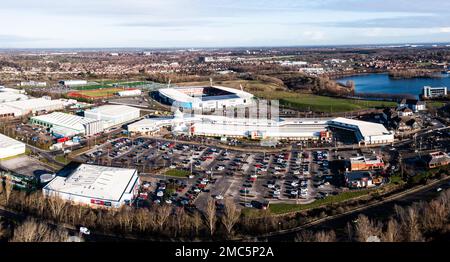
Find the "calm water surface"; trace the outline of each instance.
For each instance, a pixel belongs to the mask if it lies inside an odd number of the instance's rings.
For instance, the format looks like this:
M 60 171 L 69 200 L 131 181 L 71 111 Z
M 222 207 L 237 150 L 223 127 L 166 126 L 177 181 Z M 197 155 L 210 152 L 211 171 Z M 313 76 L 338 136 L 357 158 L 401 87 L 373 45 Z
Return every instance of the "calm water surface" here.
M 395 80 L 390 78 L 386 72 L 382 74 L 370 74 L 355 76 L 351 76 L 338 79 L 335 81 L 345 84 L 349 80 L 353 80 L 355 83 L 355 89 L 356 93 L 376 93 L 399 94 L 409 94 L 417 96 L 422 94 L 422 90 L 424 86 L 433 86 L 431 87 L 445 86 L 450 87 L 450 74 L 443 74 L 438 78 L 419 78 Z

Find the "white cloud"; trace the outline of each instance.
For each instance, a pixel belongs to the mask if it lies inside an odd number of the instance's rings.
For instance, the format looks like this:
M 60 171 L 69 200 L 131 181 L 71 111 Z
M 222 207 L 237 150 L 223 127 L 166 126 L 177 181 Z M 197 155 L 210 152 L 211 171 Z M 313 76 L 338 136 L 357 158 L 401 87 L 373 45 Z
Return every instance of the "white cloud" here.
M 303 31 L 303 36 L 307 38 L 308 40 L 315 41 L 321 41 L 325 39 L 326 37 L 325 33 L 321 31 L 305 31 L 304 33 Z

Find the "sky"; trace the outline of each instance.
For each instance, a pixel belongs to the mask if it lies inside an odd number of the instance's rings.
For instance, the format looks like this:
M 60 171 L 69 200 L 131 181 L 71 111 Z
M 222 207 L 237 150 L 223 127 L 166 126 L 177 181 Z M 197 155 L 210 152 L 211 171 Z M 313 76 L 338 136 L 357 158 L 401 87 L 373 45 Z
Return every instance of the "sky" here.
M 328 45 L 450 42 L 450 1 L 446 0 L 258 0 L 38 0 L 0 0 L 0 48 L 103 48 L 126 47 L 161 48 L 184 47 L 218 47 Z

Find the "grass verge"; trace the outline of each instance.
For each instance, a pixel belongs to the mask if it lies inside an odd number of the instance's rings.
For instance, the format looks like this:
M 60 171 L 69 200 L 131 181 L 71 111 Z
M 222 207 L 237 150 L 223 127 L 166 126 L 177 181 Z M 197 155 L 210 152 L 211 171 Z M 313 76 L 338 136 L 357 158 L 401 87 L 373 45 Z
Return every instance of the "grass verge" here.
M 189 171 L 176 169 L 171 169 L 167 171 L 166 171 L 165 175 L 168 176 L 175 177 L 186 178 L 190 173 Z
M 290 204 L 280 203 L 270 204 L 269 209 L 272 214 L 283 214 L 287 213 L 303 211 L 304 210 L 316 208 L 330 204 L 333 204 L 349 200 L 353 198 L 359 197 L 367 194 L 373 190 L 361 190 L 359 191 L 352 191 L 344 192 L 334 196 L 330 196 L 323 199 L 317 200 L 312 203 L 303 205 L 294 204 Z

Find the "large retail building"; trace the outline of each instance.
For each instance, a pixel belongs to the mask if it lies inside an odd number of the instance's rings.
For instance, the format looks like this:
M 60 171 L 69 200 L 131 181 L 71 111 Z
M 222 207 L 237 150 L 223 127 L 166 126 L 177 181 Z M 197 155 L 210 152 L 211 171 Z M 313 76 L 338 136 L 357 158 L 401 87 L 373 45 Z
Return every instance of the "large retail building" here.
M 140 182 L 137 170 L 131 169 L 102 166 L 91 165 L 75 163 L 71 163 L 58 173 L 56 177 L 47 184 L 43 189 L 44 196 L 58 197 L 67 201 L 82 205 L 87 205 L 93 207 L 109 207 L 118 208 L 122 206 L 131 204 L 137 195 Z

